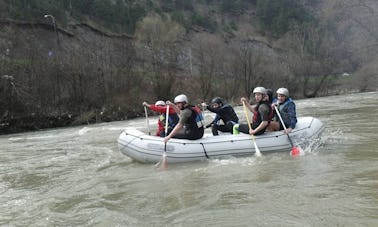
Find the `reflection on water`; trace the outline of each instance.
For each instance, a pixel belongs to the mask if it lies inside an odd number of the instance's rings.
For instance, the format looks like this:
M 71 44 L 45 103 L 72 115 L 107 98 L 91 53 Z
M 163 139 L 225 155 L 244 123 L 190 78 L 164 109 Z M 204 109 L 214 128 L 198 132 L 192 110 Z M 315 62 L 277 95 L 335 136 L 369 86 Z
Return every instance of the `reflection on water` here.
M 315 149 L 305 149 L 305 155 L 295 158 L 283 153 L 264 155 L 258 158 L 254 157 L 221 159 L 195 163 L 170 164 L 168 170 L 162 172 L 153 165 L 136 163 L 119 153 L 116 142 L 117 137 L 125 127 L 147 128 L 144 117 L 135 120 L 0 136 L 0 225 L 74 226 L 117 226 L 175 225 L 184 226 L 249 226 L 253 223 L 266 226 L 320 226 L 351 225 L 374 226 L 378 220 L 378 146 L 376 130 L 378 126 L 376 122 L 378 109 L 376 93 L 357 94 L 301 100 L 296 100 L 298 116 L 314 116 L 326 123 L 327 127 L 322 138 L 324 144 Z M 156 124 L 156 117 L 150 117 L 151 128 Z M 206 113 L 207 121 L 211 121 L 212 113 Z M 237 107 L 238 114 L 243 119 L 242 109 Z

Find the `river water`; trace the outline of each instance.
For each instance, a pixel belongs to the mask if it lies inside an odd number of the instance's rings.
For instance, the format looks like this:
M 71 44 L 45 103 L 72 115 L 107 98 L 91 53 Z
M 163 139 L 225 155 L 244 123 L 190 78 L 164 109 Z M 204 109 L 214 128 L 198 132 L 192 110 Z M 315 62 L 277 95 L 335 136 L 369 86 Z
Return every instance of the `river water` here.
M 324 144 L 313 150 L 307 150 L 301 157 L 292 157 L 287 153 L 274 153 L 257 157 L 233 158 L 226 160 L 213 160 L 205 162 L 169 165 L 167 170 L 160 170 L 153 165 L 134 162 L 119 152 L 117 146 L 117 137 L 124 128 L 129 126 L 145 128 L 145 118 L 126 121 L 0 136 L 0 225 L 13 226 L 377 226 L 378 222 L 378 113 L 377 93 L 358 94 L 297 100 L 297 116 L 314 116 L 323 121 L 327 126 L 322 138 Z M 157 119 L 151 117 L 150 121 L 153 125 Z M 242 109 L 238 107 L 238 114 L 242 115 Z M 212 113 L 206 113 L 208 120 Z

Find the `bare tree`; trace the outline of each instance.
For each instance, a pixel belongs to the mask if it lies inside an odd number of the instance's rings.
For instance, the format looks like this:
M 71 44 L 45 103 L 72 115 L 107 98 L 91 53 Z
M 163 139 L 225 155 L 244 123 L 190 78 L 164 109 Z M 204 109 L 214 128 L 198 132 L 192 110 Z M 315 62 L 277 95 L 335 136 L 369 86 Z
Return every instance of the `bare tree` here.
M 198 95 L 203 99 L 201 100 L 206 100 L 210 97 L 216 95 L 220 96 L 224 89 L 219 88 L 222 77 L 226 72 L 224 70 L 224 65 L 227 64 L 225 50 L 225 45 L 223 41 L 209 34 L 200 34 L 195 37 L 192 41 L 196 44 L 193 48 L 193 54 L 195 61 L 195 65 L 198 70 L 197 81 L 198 81 L 199 91 Z
M 293 43 L 291 50 L 294 50 L 289 55 L 289 65 L 296 78 L 301 78 L 300 84 L 298 84 L 302 89 L 303 95 L 306 97 L 316 97 L 322 89 L 325 89 L 328 77 L 340 74 L 339 64 L 337 56 L 338 52 L 338 45 L 332 31 L 327 30 L 325 26 L 318 26 L 314 24 L 305 24 L 299 25 L 297 24 L 292 27 L 291 36 Z
M 377 89 L 376 85 L 378 84 L 378 58 L 376 58 L 356 72 L 356 75 L 354 75 L 352 81 L 351 79 L 351 84 L 353 84 L 355 88 L 357 86 L 358 91 L 363 92 L 371 91 Z M 351 75 L 347 75 L 345 76 L 349 76 Z
M 249 95 L 255 86 L 262 86 L 265 82 L 269 80 L 269 74 L 267 68 L 269 67 L 270 63 L 267 58 L 266 53 L 264 53 L 265 46 L 260 43 L 253 40 L 247 39 L 239 44 L 235 57 L 233 61 L 235 75 L 238 79 L 242 81 L 243 87 L 244 95 Z
M 178 69 L 178 59 L 181 52 L 179 45 L 179 41 L 181 40 L 185 30 L 178 24 L 170 20 L 169 18 L 164 21 L 159 15 L 151 14 L 143 19 L 138 25 L 135 35 L 136 39 L 136 45 L 140 50 L 141 58 L 145 60 L 146 64 L 145 72 L 145 76 L 150 79 L 155 93 L 158 99 L 168 99 L 171 95 L 173 86 L 177 77 Z

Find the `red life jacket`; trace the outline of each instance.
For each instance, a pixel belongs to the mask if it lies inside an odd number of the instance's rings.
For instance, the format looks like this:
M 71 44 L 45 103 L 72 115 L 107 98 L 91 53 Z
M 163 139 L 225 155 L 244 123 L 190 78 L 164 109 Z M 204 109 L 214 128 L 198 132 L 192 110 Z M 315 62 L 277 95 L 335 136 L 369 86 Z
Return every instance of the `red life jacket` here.
M 266 101 L 260 101 L 253 110 L 253 118 L 252 127 L 253 129 L 258 127 L 261 123 L 262 121 L 261 116 L 258 110 L 261 104 L 262 105 L 267 105 L 269 109 L 268 120 L 268 125 L 269 125 L 272 119 L 274 114 L 273 111 L 272 106 L 271 108 L 270 102 Z

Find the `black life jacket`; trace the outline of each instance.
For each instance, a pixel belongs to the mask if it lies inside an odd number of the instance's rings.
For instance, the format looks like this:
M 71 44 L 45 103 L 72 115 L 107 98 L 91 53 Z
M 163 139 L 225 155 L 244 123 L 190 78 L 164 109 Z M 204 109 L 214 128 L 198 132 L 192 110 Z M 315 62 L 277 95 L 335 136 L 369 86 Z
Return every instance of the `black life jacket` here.
M 193 130 L 197 130 L 197 129 L 202 127 L 203 128 L 203 119 L 202 111 L 197 106 L 193 106 L 189 105 L 183 109 L 189 108 L 192 112 L 191 116 L 188 119 L 184 126 L 186 129 Z

